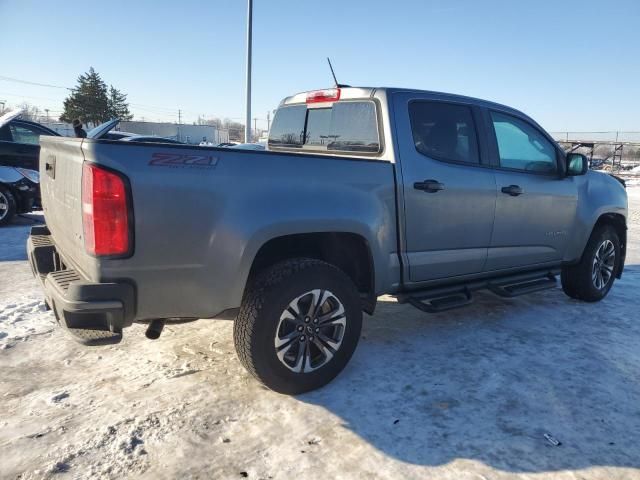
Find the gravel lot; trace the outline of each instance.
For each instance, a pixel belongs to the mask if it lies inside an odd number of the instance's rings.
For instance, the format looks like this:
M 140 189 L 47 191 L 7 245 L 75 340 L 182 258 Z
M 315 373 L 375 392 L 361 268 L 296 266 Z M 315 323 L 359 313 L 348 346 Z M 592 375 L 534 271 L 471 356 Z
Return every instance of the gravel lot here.
M 585 304 L 568 299 L 559 289 L 510 300 L 479 293 L 473 306 L 443 314 L 427 315 L 383 296 L 375 316 L 366 319 L 359 348 L 347 369 L 325 389 L 293 398 L 267 391 L 247 375 L 234 356 L 231 321 L 207 320 L 167 328 L 158 341 L 145 340 L 141 325 L 126 330 L 124 341 L 117 346 L 85 348 L 68 339 L 44 308 L 38 288 L 25 261 L 24 246 L 30 223 L 41 220 L 38 215 L 23 217 L 18 225 L 0 230 L 0 478 L 283 478 L 429 478 L 461 480 L 491 478 L 640 478 L 640 191 L 635 186 L 630 191 L 630 245 L 626 272 L 603 303 Z

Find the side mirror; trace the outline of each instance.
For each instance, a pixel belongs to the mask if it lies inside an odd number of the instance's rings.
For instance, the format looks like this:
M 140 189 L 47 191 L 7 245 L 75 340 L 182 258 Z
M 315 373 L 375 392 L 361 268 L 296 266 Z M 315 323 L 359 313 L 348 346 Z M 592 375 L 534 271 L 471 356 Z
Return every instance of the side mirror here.
M 567 176 L 573 176 L 584 175 L 588 171 L 589 165 L 588 159 L 585 155 L 577 153 L 568 153 L 566 156 L 567 172 Z

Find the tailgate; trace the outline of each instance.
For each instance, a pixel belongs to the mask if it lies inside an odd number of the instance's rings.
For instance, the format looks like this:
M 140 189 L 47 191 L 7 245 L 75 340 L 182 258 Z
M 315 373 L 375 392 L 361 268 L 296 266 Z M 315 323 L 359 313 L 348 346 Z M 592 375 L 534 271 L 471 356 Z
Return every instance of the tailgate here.
M 41 146 L 40 155 L 40 182 L 43 208 L 46 222 L 58 249 L 66 260 L 72 262 L 76 268 L 89 276 L 93 259 L 85 253 L 83 238 L 83 233 L 81 197 L 82 173 L 84 158 L 81 147 L 83 139 L 75 138 L 42 136 L 40 142 Z

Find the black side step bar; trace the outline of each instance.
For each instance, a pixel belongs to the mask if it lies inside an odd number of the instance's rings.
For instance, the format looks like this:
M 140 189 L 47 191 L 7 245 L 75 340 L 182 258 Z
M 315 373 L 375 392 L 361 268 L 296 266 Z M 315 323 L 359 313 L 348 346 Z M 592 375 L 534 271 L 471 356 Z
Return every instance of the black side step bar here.
M 427 313 L 437 313 L 468 305 L 472 303 L 472 297 L 471 293 L 468 289 L 464 288 L 458 292 L 453 292 L 447 295 L 433 296 L 410 296 L 406 298 L 406 302 L 419 309 Z
M 489 283 L 488 288 L 492 293 L 502 297 L 511 298 L 522 295 L 556 287 L 558 283 L 554 274 L 549 274 L 542 278 L 528 280 L 517 282 L 501 282 L 503 283 L 493 282 Z
M 404 292 L 395 296 L 399 303 L 408 303 L 422 311 L 429 313 L 437 313 L 472 304 L 472 291 L 486 289 L 499 296 L 509 298 L 555 287 L 557 286 L 556 276 L 560 269 L 547 269 L 539 271 L 511 275 L 498 278 L 471 281 L 467 283 L 415 291 Z

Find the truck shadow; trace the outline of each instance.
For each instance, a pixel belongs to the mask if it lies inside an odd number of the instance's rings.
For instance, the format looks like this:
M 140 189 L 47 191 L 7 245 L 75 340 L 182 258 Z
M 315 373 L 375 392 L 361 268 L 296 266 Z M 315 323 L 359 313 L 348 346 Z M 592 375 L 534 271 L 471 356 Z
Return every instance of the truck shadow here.
M 640 324 L 637 311 L 640 267 L 629 267 L 604 302 L 589 305 L 568 299 L 559 289 L 508 301 L 479 293 L 473 306 L 432 316 L 382 298 L 375 316 L 365 319 L 361 343 L 348 368 L 326 388 L 297 397 L 300 401 L 320 405 L 341 418 L 344 425 L 386 455 L 411 464 L 442 465 L 457 459 L 474 459 L 500 470 L 514 472 L 537 472 L 587 468 L 595 466 L 640 467 Z

